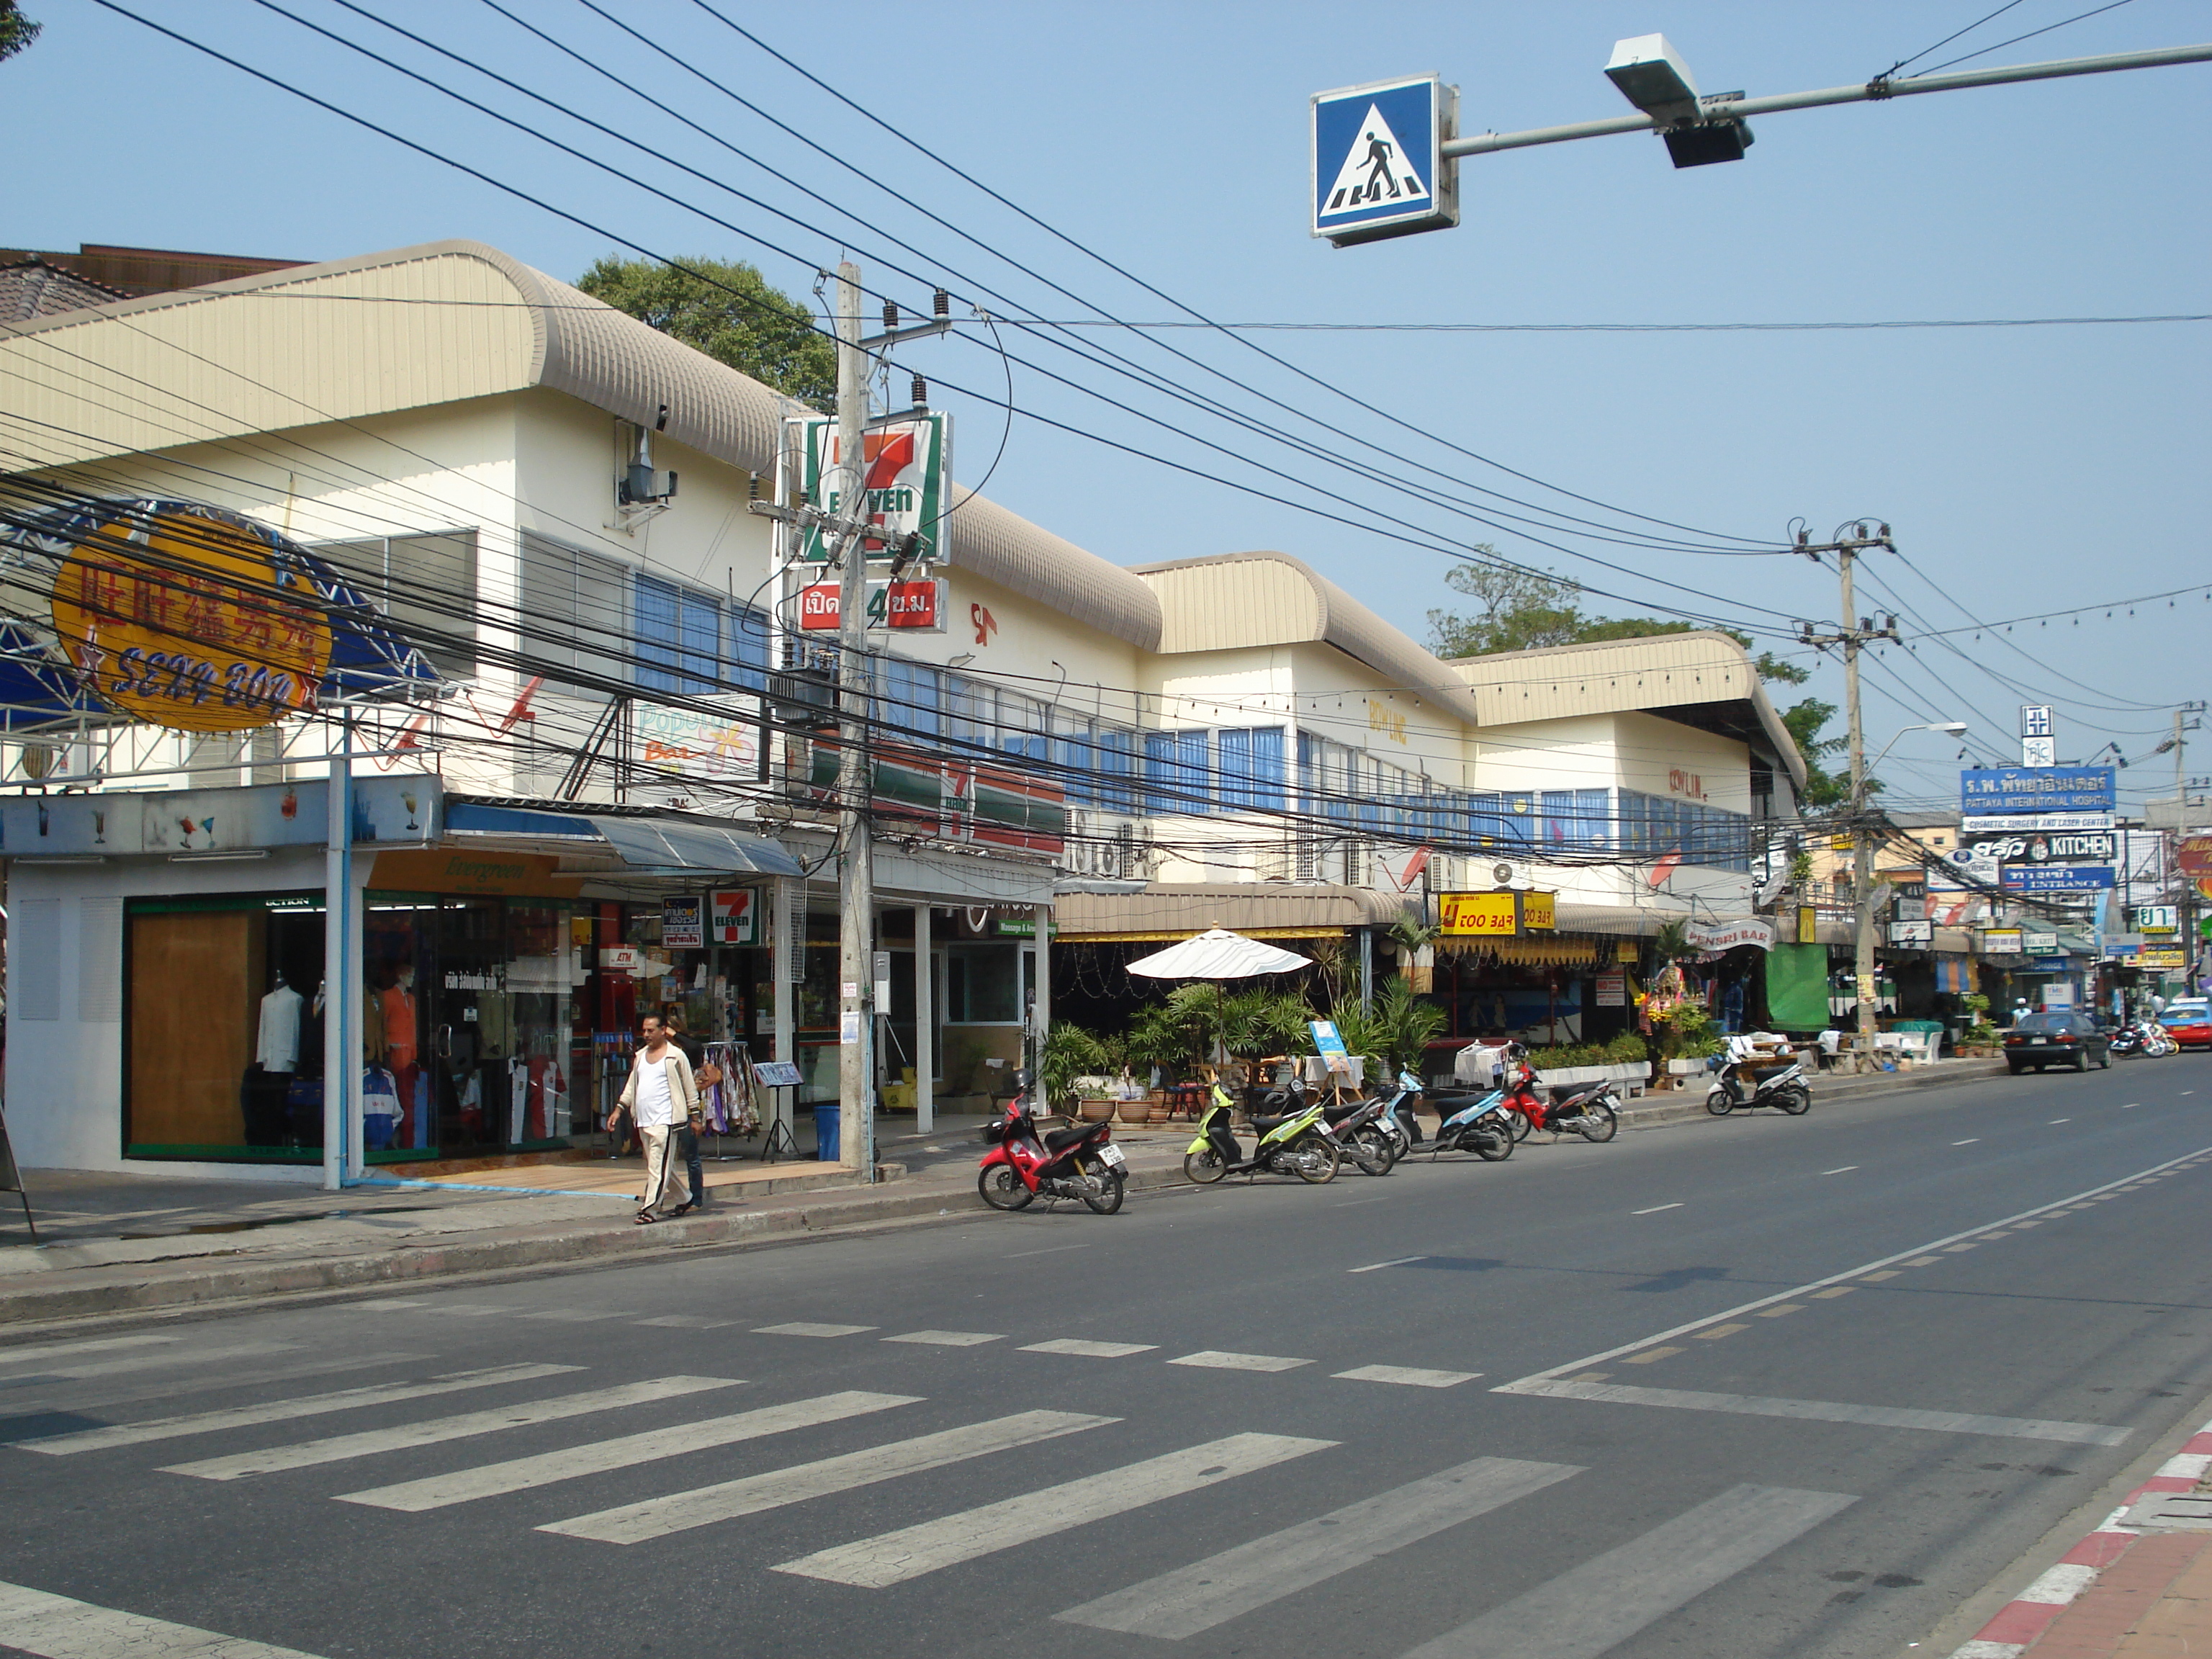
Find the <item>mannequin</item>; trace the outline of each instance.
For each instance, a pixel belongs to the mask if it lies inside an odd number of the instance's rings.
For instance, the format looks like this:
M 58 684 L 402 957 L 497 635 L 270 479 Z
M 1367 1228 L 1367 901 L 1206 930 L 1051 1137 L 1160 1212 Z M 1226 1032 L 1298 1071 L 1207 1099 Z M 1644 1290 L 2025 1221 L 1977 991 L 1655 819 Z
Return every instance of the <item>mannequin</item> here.
M 288 986 L 280 970 L 271 990 L 260 1003 L 256 1060 L 264 1073 L 288 1075 L 297 1069 L 302 997 Z

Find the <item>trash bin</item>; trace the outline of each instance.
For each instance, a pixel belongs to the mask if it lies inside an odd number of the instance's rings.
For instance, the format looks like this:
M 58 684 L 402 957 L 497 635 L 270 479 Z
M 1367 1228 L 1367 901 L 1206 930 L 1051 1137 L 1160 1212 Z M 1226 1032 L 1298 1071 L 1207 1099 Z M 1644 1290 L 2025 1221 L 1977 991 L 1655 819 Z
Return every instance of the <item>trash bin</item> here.
M 842 1150 L 840 1103 L 835 1101 L 816 1103 L 813 1109 L 818 1159 L 826 1162 L 841 1162 Z

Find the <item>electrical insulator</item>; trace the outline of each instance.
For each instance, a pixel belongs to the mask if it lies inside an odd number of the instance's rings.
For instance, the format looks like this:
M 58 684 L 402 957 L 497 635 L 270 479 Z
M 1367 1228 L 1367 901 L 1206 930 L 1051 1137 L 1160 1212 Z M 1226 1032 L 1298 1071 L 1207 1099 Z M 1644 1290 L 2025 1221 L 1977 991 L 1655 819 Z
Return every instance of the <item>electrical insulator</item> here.
M 886 301 L 883 307 L 883 316 L 884 326 L 886 331 L 896 331 L 899 325 L 899 308 L 896 302 Z
M 926 378 L 918 374 L 912 377 L 911 388 L 913 406 L 918 409 L 926 408 L 927 404 L 927 386 Z
M 1894 635 L 1898 631 L 1898 619 L 1896 615 L 1893 613 L 1885 617 L 1886 630 Z
M 749 473 L 748 499 L 755 502 L 766 499 L 763 477 L 757 473 Z
M 938 319 L 947 319 L 950 315 L 950 295 L 945 289 L 939 289 L 933 294 L 933 317 Z

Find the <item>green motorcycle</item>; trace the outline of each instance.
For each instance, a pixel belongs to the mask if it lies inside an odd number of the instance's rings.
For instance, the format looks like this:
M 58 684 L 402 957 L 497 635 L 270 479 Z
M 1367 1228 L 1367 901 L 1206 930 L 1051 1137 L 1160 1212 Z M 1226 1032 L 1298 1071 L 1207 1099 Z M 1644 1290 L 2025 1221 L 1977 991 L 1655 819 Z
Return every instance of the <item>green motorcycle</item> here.
M 1247 1158 L 1231 1126 L 1234 1102 L 1218 1082 L 1212 1085 L 1211 1100 L 1182 1162 L 1185 1175 L 1196 1184 L 1212 1184 L 1231 1175 L 1267 1172 L 1293 1175 L 1308 1182 L 1320 1185 L 1334 1179 L 1340 1165 L 1341 1148 L 1323 1129 L 1323 1105 L 1317 1097 L 1310 1105 L 1276 1091 L 1262 1104 L 1287 1104 L 1292 1109 L 1279 1115 L 1255 1114 L 1252 1123 L 1260 1139 Z

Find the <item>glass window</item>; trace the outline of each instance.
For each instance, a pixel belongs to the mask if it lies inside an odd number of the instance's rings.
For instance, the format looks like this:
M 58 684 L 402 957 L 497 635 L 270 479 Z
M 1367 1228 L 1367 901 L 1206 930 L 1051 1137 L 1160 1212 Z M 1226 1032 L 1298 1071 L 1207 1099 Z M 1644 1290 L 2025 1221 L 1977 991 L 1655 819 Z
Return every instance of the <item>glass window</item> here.
M 1206 775 L 1208 761 L 1208 731 L 1200 728 L 1145 733 L 1146 794 L 1146 811 L 1153 816 L 1206 813 L 1210 799 Z
M 715 691 L 720 658 L 720 606 L 716 598 L 640 574 L 636 579 L 637 684 L 647 688 L 696 695 Z
M 1135 749 L 1135 733 L 1123 729 L 1103 728 L 1097 737 L 1096 756 L 1100 781 L 1097 804 L 1107 811 L 1127 814 L 1136 811 L 1135 798 L 1130 787 Z
M 477 535 L 472 529 L 326 544 L 314 549 L 395 624 L 443 675 L 471 678 L 477 674 L 475 618 L 477 604 Z
M 1020 1019 L 1020 945 L 1012 942 L 952 945 L 946 948 L 946 1022 L 950 1024 L 1018 1024 Z
M 1285 752 L 1282 729 L 1274 726 L 1253 728 L 1225 729 L 1217 733 L 1220 799 L 1227 807 L 1279 810 L 1285 805 Z
M 731 609 L 727 660 L 730 665 L 727 678 L 737 685 L 751 691 L 765 691 L 771 662 L 771 643 L 769 616 L 765 611 L 738 605 Z
M 885 687 L 888 703 L 884 714 L 890 725 L 916 738 L 934 741 L 940 734 L 939 677 L 937 669 L 894 658 L 886 664 Z

